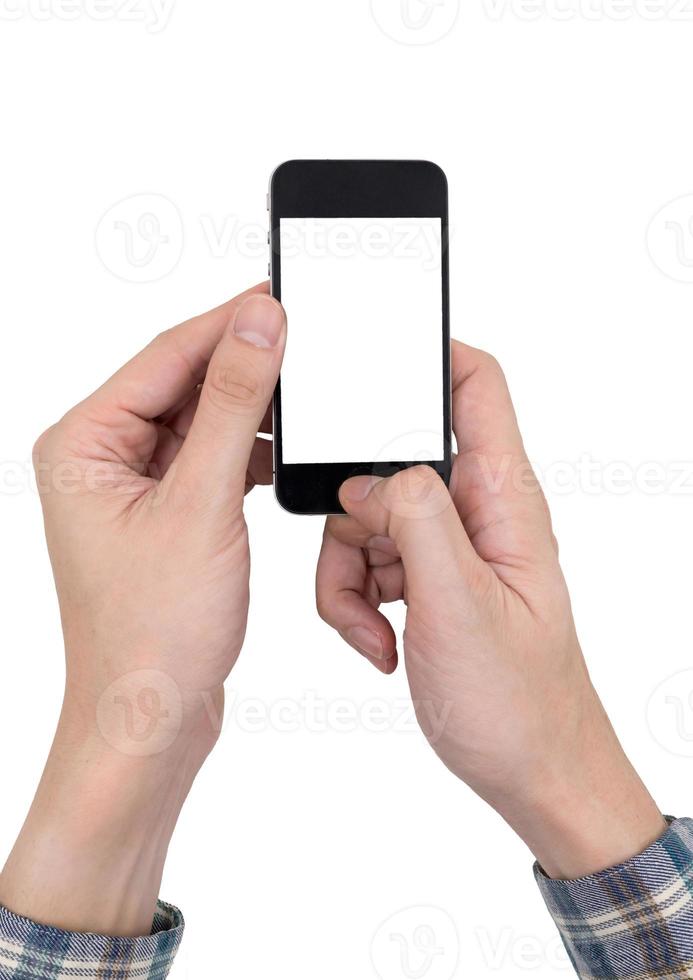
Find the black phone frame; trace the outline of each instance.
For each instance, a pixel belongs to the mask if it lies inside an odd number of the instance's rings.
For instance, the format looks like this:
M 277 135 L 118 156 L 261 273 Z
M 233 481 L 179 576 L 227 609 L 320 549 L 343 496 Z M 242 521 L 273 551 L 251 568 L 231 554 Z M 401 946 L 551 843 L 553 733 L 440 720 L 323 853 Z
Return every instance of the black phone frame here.
M 414 160 L 290 160 L 277 167 L 271 178 L 268 205 L 270 213 L 270 267 L 272 295 L 281 301 L 280 218 L 390 218 L 440 218 L 442 234 L 441 287 L 442 293 L 444 440 L 444 459 L 440 461 L 405 460 L 393 462 L 356 461 L 340 463 L 284 464 L 282 458 L 281 378 L 277 384 L 273 401 L 274 487 L 277 500 L 284 509 L 295 514 L 343 514 L 337 491 L 350 476 L 365 474 L 390 476 L 399 470 L 416 465 L 430 465 L 448 484 L 452 465 L 450 358 L 448 185 L 444 171 L 433 162 Z

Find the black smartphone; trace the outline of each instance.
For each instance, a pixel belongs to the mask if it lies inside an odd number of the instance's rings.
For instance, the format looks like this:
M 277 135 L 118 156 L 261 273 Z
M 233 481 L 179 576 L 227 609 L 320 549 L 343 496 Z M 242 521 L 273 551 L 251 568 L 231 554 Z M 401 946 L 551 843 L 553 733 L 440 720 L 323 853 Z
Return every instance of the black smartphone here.
M 337 491 L 346 478 L 361 474 L 388 476 L 403 468 L 426 463 L 448 481 L 451 467 L 448 235 L 448 196 L 446 174 L 433 162 L 401 160 L 291 160 L 280 165 L 272 174 L 269 196 L 271 289 L 286 309 L 289 334 L 281 376 L 274 398 L 274 483 L 277 500 L 287 511 L 303 514 L 343 513 Z

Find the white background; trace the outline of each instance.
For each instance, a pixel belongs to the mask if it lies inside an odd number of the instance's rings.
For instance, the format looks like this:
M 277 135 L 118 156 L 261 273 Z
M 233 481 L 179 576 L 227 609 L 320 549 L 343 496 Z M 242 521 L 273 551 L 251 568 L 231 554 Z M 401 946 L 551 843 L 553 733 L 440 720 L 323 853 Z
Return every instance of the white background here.
M 281 371 L 282 457 L 284 464 L 370 461 L 443 460 L 444 450 L 441 241 L 440 218 L 335 218 L 319 219 L 281 219 L 281 298 L 293 328 Z
M 35 436 L 161 329 L 216 304 L 266 275 L 265 185 L 276 163 L 295 156 L 426 157 L 441 163 L 450 178 L 452 321 L 455 336 L 493 351 L 506 368 L 530 455 L 544 475 L 581 636 L 592 673 L 624 742 L 663 808 L 675 814 L 693 813 L 693 706 L 681 700 L 681 727 L 666 696 L 689 699 L 693 686 L 689 665 L 693 535 L 691 477 L 693 213 L 692 12 L 663 0 L 555 0 L 550 7 L 467 0 L 456 22 L 454 0 L 445 0 L 419 31 L 405 25 L 397 2 L 286 0 L 178 0 L 164 29 L 150 32 L 141 19 L 95 19 L 93 6 L 72 20 L 55 0 L 47 19 L 0 0 L 1 168 L 0 414 L 3 491 L 0 500 L 2 639 L 0 725 L 4 749 L 0 847 L 8 851 L 33 793 L 59 707 L 63 672 L 58 617 L 35 495 L 20 475 Z M 242 731 L 231 708 L 222 740 L 197 782 L 172 845 L 162 895 L 182 906 L 189 923 L 176 980 L 313 978 L 398 980 L 388 937 L 429 921 L 446 950 L 425 980 L 453 976 L 455 934 L 461 951 L 455 977 L 571 976 L 555 959 L 554 931 L 535 888 L 525 847 L 440 765 L 419 734 L 399 731 Z M 254 556 L 253 602 L 246 648 L 231 678 L 231 698 L 300 699 L 307 690 L 323 701 L 396 702 L 406 694 L 405 676 L 381 677 L 342 644 L 313 613 L 313 571 L 322 522 L 284 514 L 265 488 L 247 504 Z M 150 252 L 152 224 L 136 222 L 153 212 L 167 241 Z M 408 913 L 378 931 L 388 916 L 415 905 L 443 910 Z M 674 485 L 682 463 L 689 468 L 687 489 Z M 410 18 L 426 12 L 412 0 Z M 123 249 L 129 224 L 134 248 Z M 134 12 L 153 15 L 146 0 Z

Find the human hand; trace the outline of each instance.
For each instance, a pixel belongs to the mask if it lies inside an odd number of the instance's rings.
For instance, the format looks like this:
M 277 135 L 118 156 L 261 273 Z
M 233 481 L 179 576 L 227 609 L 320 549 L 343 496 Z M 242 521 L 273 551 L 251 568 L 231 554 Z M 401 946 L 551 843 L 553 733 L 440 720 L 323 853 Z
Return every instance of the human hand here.
M 149 930 L 168 841 L 187 790 L 219 733 L 224 681 L 241 651 L 249 601 L 249 548 L 243 508 L 244 493 L 256 483 L 272 482 L 271 443 L 256 436 L 268 428 L 267 411 L 282 359 L 286 333 L 284 312 L 262 284 L 220 307 L 162 334 L 107 382 L 37 440 L 35 458 L 49 548 L 59 598 L 67 661 L 65 698 L 58 732 L 34 806 L 0 881 L 0 899 L 17 912 L 66 928 L 137 935 Z
M 263 284 L 221 307 L 160 335 L 111 379 L 42 435 L 35 448 L 48 545 L 56 579 L 67 652 L 67 707 L 90 725 L 99 699 L 116 679 L 141 670 L 160 671 L 173 681 L 180 692 L 184 725 L 197 725 L 203 707 L 201 692 L 218 694 L 242 647 L 248 608 L 249 550 L 243 511 L 244 493 L 256 483 L 272 482 L 271 442 L 257 437 L 258 430 L 269 431 L 266 414 L 281 362 L 285 336 L 284 313 Z M 102 718 L 111 735 L 128 737 L 118 718 Z M 160 729 L 143 751 L 152 753 L 170 734 Z
M 490 355 L 453 341 L 453 421 L 458 447 L 449 491 L 430 467 L 414 467 L 387 479 L 359 476 L 344 483 L 339 496 L 348 516 L 327 520 L 317 576 L 317 602 L 321 616 L 383 673 L 393 672 L 398 658 L 394 631 L 379 606 L 403 598 L 408 606 L 403 642 L 408 680 L 420 723 L 444 763 L 506 818 L 533 851 L 548 874 L 565 878 L 591 873 L 639 852 L 665 830 L 663 818 L 624 754 L 591 683 L 579 645 L 546 502 L 528 462 L 503 374 Z

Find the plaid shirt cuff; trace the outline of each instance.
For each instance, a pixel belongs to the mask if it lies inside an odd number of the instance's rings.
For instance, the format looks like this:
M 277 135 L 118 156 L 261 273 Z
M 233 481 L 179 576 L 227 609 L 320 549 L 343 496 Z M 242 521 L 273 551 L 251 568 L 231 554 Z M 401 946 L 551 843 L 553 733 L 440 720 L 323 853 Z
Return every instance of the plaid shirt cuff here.
M 38 924 L 0 907 L 0 980 L 95 980 L 162 980 L 169 972 L 182 937 L 184 926 L 182 914 L 174 907 L 159 901 L 149 937 L 125 938 L 67 932 L 56 928 Z
M 535 864 L 535 877 L 577 973 L 584 980 L 680 980 L 693 977 L 693 819 L 669 819 L 671 824 L 665 834 L 638 856 L 613 868 L 572 881 L 553 880 L 547 877 L 539 866 Z

